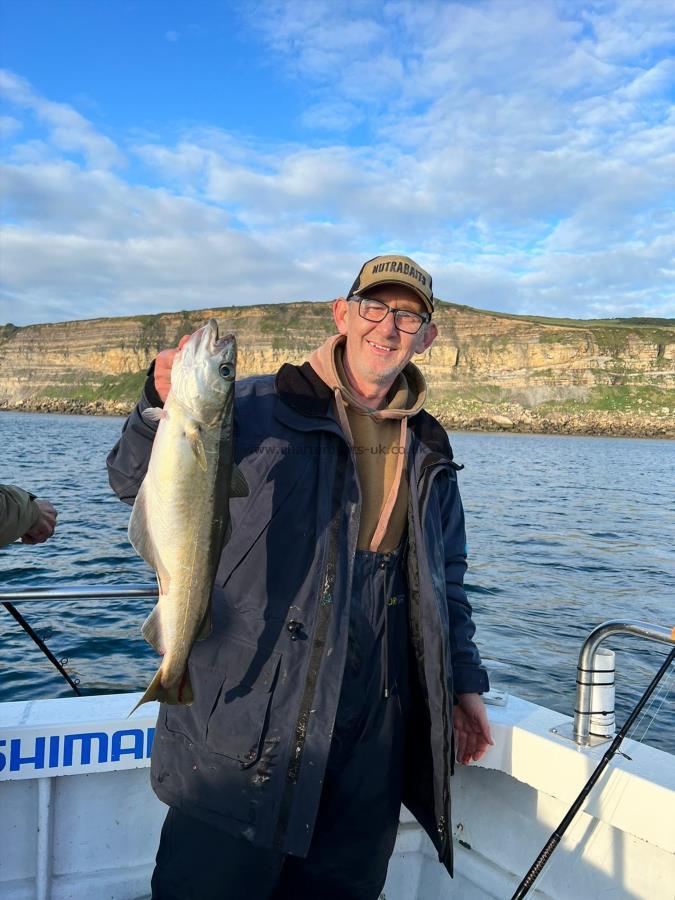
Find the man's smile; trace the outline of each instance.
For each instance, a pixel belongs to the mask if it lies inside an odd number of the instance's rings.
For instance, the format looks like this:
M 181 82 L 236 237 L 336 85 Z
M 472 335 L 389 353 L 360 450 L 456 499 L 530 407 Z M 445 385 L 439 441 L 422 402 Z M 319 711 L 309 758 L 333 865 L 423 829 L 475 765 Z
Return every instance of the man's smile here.
M 384 346 L 368 339 L 367 342 L 371 348 L 378 352 L 384 353 L 393 352 L 396 348 Z

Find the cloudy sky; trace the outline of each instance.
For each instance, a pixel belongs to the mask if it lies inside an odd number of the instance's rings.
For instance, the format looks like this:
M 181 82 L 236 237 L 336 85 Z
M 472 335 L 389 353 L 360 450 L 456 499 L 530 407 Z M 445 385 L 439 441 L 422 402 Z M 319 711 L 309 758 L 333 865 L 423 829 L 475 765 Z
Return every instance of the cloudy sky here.
M 507 312 L 584 317 L 675 316 L 675 21 L 673 0 L 299 0 L 220 2 L 213 0 L 3 0 L 0 136 L 2 140 L 3 231 L 0 240 L 0 321 L 18 324 L 235 304 L 330 298 L 346 292 L 363 260 L 382 252 L 407 252 L 433 273 L 437 297 Z

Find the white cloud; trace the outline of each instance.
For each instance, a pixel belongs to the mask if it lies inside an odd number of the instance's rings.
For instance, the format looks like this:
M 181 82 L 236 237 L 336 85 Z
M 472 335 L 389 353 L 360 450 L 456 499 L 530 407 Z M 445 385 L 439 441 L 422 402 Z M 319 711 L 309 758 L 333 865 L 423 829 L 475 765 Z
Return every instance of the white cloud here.
M 355 105 L 348 102 L 335 102 L 328 100 L 315 103 L 304 111 L 301 118 L 302 122 L 307 128 L 321 131 L 338 132 L 346 132 L 365 121 L 365 113 Z
M 107 137 L 97 132 L 90 122 L 68 105 L 47 100 L 34 92 L 29 83 L 24 79 L 6 70 L 0 70 L 0 93 L 8 102 L 31 111 L 37 119 L 49 126 L 50 142 L 60 151 L 82 153 L 90 165 L 105 168 L 123 164 L 124 158 L 113 142 Z
M 3 242 L 8 297 L 31 317 L 119 312 L 328 297 L 346 290 L 363 260 L 379 252 L 406 251 L 433 272 L 438 296 L 488 308 L 556 315 L 675 315 L 674 209 L 675 203 L 675 113 L 672 106 L 674 25 L 666 3 L 546 0 L 485 0 L 476 3 L 349 0 L 340 6 L 328 1 L 273 0 L 261 8 L 246 4 L 244 16 L 266 48 L 268 64 L 303 86 L 306 103 L 300 122 L 309 133 L 307 143 L 283 143 L 228 132 L 207 124 L 181 132 L 173 143 L 156 134 L 113 143 L 71 107 L 38 97 L 26 81 L 5 72 L 5 90 L 18 108 L 37 117 L 45 134 L 15 132 L 4 176 L 12 226 Z M 155 189 L 125 179 L 112 168 L 127 158 L 139 183 L 146 167 Z M 353 132 L 362 137 L 358 146 L 347 142 Z

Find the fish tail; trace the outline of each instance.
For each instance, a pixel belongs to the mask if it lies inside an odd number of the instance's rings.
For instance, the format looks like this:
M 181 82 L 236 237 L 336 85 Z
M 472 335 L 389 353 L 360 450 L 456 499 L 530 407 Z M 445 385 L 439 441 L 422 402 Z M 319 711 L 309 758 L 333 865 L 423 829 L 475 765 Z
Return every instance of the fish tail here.
M 187 667 L 178 683 L 167 687 L 162 684 L 162 671 L 161 666 L 154 676 L 150 684 L 141 698 L 129 714 L 130 717 L 140 705 L 154 700 L 170 704 L 190 705 L 193 701 L 193 691 Z

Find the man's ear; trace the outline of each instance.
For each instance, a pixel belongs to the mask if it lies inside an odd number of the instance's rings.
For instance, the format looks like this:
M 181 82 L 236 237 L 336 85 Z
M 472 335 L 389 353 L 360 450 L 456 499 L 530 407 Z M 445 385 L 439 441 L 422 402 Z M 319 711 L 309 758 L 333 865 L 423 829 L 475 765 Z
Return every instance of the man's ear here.
M 340 334 L 345 335 L 347 334 L 347 319 L 349 307 L 349 303 L 345 298 L 341 297 L 333 300 L 332 310 L 335 323 Z
M 422 353 L 428 349 L 438 335 L 438 330 L 437 325 L 433 322 L 431 322 L 423 329 L 419 333 L 417 346 L 415 352 L 418 353 Z

